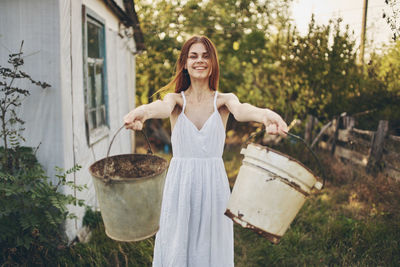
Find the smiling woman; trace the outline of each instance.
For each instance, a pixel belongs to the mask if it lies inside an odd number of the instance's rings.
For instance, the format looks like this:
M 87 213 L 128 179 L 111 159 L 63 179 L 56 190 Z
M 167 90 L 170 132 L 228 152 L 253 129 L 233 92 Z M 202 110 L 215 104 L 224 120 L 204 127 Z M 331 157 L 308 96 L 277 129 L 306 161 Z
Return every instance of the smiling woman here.
M 239 121 L 256 121 L 265 125 L 269 133 L 285 135 L 287 125 L 278 114 L 268 109 L 258 108 L 246 103 L 242 104 L 233 93 L 218 93 L 219 67 L 217 52 L 214 45 L 206 36 L 193 36 L 183 46 L 176 67 L 176 74 L 172 80 L 164 89 L 168 89 L 175 85 L 175 93 L 169 93 L 163 99 L 138 107 L 125 116 L 124 121 L 127 129 L 141 130 L 145 121 L 152 118 L 170 118 L 172 131 L 171 138 L 173 153 L 165 183 L 161 212 L 160 225 L 155 244 L 153 266 L 167 266 L 174 267 L 233 266 L 233 228 L 232 221 L 224 215 L 230 194 L 229 185 L 222 157 L 225 139 L 225 127 L 230 113 Z
M 175 93 L 179 93 L 188 89 L 194 77 L 191 78 L 188 67 L 192 67 L 195 62 L 198 68 L 197 64 L 203 64 L 202 68 L 203 67 L 209 68 L 209 74 L 208 85 L 211 90 L 218 90 L 219 78 L 219 65 L 217 53 L 216 49 L 214 45 L 208 38 L 201 36 L 194 36 L 187 41 L 183 46 L 178 61 L 177 60 L 176 74 L 172 81 L 160 90 L 168 89 L 175 86 Z

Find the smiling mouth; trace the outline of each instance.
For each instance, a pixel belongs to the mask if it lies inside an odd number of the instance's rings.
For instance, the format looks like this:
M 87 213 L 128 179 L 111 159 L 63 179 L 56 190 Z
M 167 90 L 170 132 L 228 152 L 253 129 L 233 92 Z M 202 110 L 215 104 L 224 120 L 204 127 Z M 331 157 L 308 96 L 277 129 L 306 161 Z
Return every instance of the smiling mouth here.
M 192 69 L 199 70 L 204 70 L 208 68 L 204 67 L 195 67 Z

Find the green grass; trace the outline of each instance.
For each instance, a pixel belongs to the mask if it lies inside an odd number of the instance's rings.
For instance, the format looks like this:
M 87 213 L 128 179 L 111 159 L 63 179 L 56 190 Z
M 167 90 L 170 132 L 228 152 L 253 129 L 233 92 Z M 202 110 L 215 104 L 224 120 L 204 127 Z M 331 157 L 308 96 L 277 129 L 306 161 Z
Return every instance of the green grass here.
M 61 252 L 52 264 L 60 266 L 133 266 L 151 266 L 154 243 L 154 238 L 152 238 L 138 242 L 118 242 L 111 239 L 105 235 L 104 225 L 101 220 L 101 216 L 99 212 L 95 212 L 88 210 L 84 219 L 84 224 L 88 225 L 92 230 L 92 237 L 88 243 L 77 243 L 65 249 Z
M 367 174 L 362 170 L 341 162 L 320 151 L 320 158 L 327 174 L 327 185 L 322 191 L 316 191 L 310 196 L 281 240 L 279 244 L 275 245 L 250 230 L 242 228 L 235 224 L 234 232 L 235 240 L 235 263 L 236 267 L 277 266 L 400 266 L 400 184 L 382 175 L 374 177 Z M 91 227 L 93 231 L 91 242 L 84 244 L 79 243 L 59 251 L 51 265 L 68 266 L 151 266 L 154 242 L 154 238 L 135 243 L 126 243 L 113 241 L 104 234 L 104 227 L 98 213 L 89 212 L 85 218 L 85 223 Z M 225 164 L 231 185 L 233 183 L 241 163 L 240 147 L 234 147 L 224 153 Z M 295 157 L 303 159 L 305 164 L 315 171 L 319 168 L 311 157 L 306 156 L 301 146 L 284 144 L 277 148 Z
M 382 175 L 370 176 L 362 169 L 343 163 L 332 157 L 327 153 L 319 152 L 319 157 L 327 177 L 326 187 L 321 191 L 315 191 L 307 200 L 278 245 L 274 245 L 265 239 L 253 232 L 235 225 L 235 263 L 236 267 L 253 266 L 400 266 L 400 184 Z M 302 161 L 320 176 L 321 172 L 315 160 L 304 149 L 301 144 L 289 144 L 285 143 L 276 148 Z M 224 155 L 227 162 L 226 166 L 240 165 L 233 155 Z M 229 177 L 233 185 L 234 176 Z

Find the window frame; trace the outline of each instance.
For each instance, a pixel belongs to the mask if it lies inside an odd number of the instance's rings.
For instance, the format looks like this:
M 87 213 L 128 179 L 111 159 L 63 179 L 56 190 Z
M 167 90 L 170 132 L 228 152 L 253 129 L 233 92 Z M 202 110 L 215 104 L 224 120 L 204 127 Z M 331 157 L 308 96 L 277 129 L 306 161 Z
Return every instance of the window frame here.
M 106 41 L 105 20 L 85 5 L 82 5 L 82 42 L 83 64 L 83 79 L 84 101 L 84 110 L 86 134 L 88 146 L 91 146 L 110 135 L 109 116 L 108 94 L 107 79 L 107 71 L 106 48 Z M 91 129 L 90 125 L 93 124 L 90 114 L 89 105 L 89 96 L 90 92 L 89 83 L 89 64 L 97 65 L 102 63 L 102 91 L 104 98 L 104 106 L 96 107 L 94 109 L 105 108 L 105 124 L 102 124 L 95 128 Z M 88 52 L 88 23 L 92 23 L 96 26 L 101 27 L 102 34 L 102 38 L 100 46 L 100 58 L 90 58 Z M 96 116 L 99 114 L 96 111 Z M 99 117 L 95 120 L 98 121 Z

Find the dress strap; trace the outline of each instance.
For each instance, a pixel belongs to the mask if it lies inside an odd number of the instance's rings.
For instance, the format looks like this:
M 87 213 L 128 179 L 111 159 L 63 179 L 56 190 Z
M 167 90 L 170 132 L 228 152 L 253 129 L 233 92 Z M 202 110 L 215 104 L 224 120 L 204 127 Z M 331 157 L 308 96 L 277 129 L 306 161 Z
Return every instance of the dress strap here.
M 185 96 L 184 91 L 181 91 L 181 93 L 183 100 L 182 112 L 184 112 L 186 105 L 186 100 Z
M 214 102 L 214 111 L 217 111 L 217 107 L 216 103 L 217 101 L 217 97 L 218 91 L 215 91 Z

